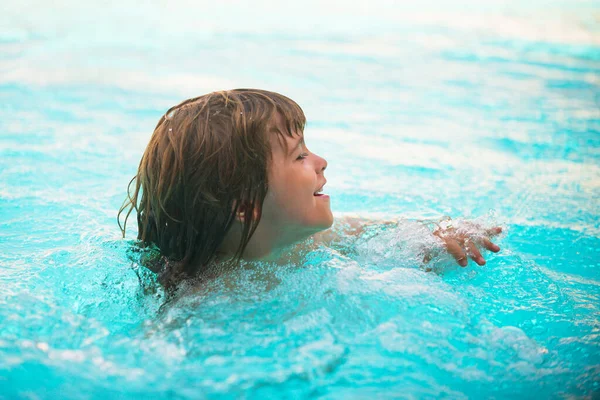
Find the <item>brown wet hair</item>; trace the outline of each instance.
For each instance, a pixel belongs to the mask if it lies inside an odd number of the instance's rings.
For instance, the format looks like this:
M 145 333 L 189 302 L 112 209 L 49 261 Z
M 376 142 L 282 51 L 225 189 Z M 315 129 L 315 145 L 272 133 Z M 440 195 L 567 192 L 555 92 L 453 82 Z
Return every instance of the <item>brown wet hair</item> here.
M 232 261 L 239 261 L 260 220 L 261 209 L 268 190 L 268 166 L 271 159 L 270 137 L 274 132 L 281 138 L 302 133 L 306 121 L 303 111 L 293 100 L 274 92 L 252 89 L 236 89 L 211 93 L 187 100 L 169 109 L 159 121 L 141 160 L 137 173 L 129 184 L 127 198 L 118 213 L 119 225 L 125 237 L 127 219 L 134 209 L 137 214 L 139 246 L 143 248 L 152 247 L 160 252 L 160 261 L 146 264 L 150 269 L 159 274 L 159 282 L 166 286 L 175 285 L 183 279 L 196 277 L 215 257 L 238 212 L 244 212 L 241 239 Z

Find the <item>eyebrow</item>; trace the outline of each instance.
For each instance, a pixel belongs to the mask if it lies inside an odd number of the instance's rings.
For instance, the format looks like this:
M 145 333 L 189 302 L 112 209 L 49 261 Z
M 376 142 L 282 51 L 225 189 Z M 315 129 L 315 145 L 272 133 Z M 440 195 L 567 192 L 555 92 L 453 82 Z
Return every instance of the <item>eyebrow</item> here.
M 288 155 L 291 155 L 300 145 L 304 144 L 304 135 L 302 134 L 301 133 L 297 139 L 295 139 L 295 144 L 288 149 Z

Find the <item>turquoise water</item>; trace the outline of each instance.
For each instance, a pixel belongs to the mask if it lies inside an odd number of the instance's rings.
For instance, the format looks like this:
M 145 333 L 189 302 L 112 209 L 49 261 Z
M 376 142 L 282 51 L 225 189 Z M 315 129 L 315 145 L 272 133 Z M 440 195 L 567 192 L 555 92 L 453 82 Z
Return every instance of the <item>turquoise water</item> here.
M 364 7 L 342 2 L 282 4 L 269 2 L 206 4 L 177 1 L 154 6 L 119 1 L 95 7 L 93 3 L 62 1 L 51 7 L 39 1 L 3 3 L 0 26 L 0 398 L 206 398 L 221 397 L 278 398 L 568 398 L 600 394 L 600 7 L 592 2 L 457 2 L 429 1 L 406 7 L 381 0 Z M 128 240 L 121 240 L 115 217 L 156 121 L 173 103 L 208 91 L 236 87 L 256 87 L 283 92 L 303 106 L 309 121 L 306 132 L 308 147 L 329 160 L 327 188 L 335 213 L 382 214 L 412 218 L 449 216 L 495 220 L 506 228 L 501 254 L 491 255 L 485 267 L 455 268 L 440 261 L 440 274 L 423 272 L 403 249 L 421 241 L 404 224 L 359 242 L 350 256 L 325 247 L 309 255 L 301 265 L 246 267 L 229 273 L 203 289 L 165 306 L 160 291 L 145 290 L 127 256 Z

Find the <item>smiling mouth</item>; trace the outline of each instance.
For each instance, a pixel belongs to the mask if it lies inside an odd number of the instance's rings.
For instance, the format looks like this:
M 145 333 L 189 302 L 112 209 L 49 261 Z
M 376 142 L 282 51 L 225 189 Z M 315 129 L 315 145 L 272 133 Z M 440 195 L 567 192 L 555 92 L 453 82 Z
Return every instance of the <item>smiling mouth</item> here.
M 325 186 L 325 182 L 318 190 L 313 193 L 313 195 L 318 197 L 321 196 L 325 196 L 325 194 L 321 192 L 323 192 L 323 187 Z

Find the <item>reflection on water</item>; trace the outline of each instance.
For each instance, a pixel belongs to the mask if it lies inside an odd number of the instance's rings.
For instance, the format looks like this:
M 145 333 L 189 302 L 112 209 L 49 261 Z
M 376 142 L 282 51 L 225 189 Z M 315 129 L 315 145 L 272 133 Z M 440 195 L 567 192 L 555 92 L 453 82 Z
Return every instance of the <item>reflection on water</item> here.
M 600 293 L 598 199 L 600 195 L 600 10 L 594 1 L 512 2 L 432 1 L 400 6 L 384 0 L 362 5 L 344 2 L 282 4 L 269 2 L 200 4 L 181 1 L 161 4 L 114 3 L 102 6 L 64 1 L 50 7 L 35 0 L 5 5 L 0 21 L 0 328 L 0 397 L 153 397 L 193 398 L 223 394 L 259 397 L 436 397 L 583 396 L 598 393 Z M 486 267 L 446 268 L 438 275 L 418 270 L 408 250 L 419 241 L 402 226 L 380 233 L 347 254 L 326 247 L 309 255 L 300 266 L 258 266 L 232 271 L 196 292 L 163 306 L 161 291 L 144 293 L 126 254 L 128 243 L 120 239 L 115 216 L 155 122 L 172 104 L 207 91 L 235 87 L 258 87 L 281 92 L 300 102 L 309 120 L 305 136 L 311 150 L 328 158 L 328 189 L 335 212 L 374 213 L 418 218 L 448 215 L 475 218 L 495 209 L 495 218 L 509 228 L 500 254 L 491 257 Z

